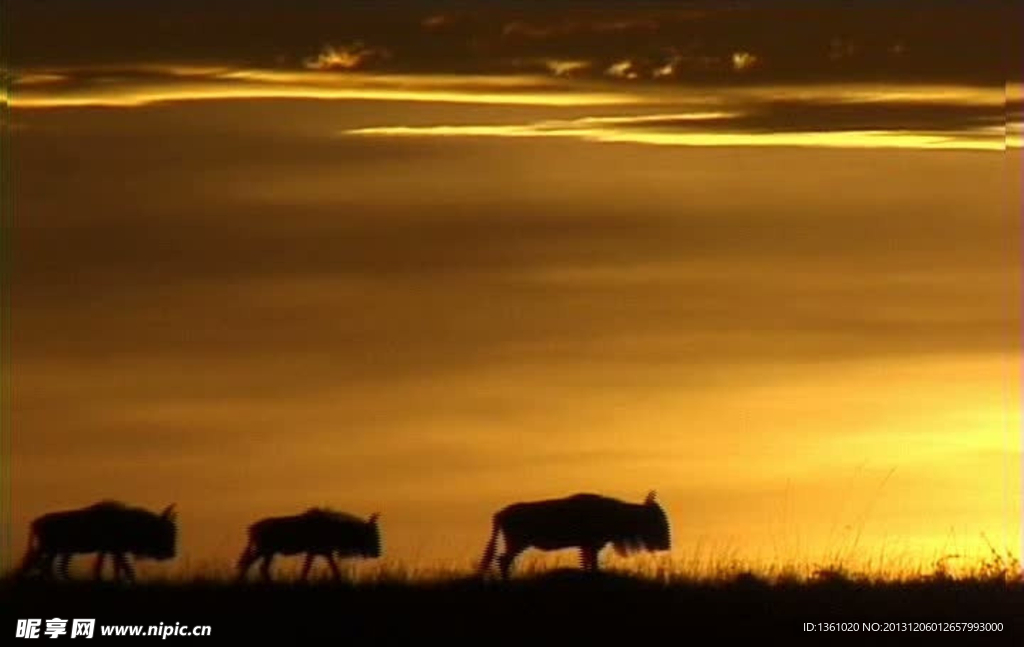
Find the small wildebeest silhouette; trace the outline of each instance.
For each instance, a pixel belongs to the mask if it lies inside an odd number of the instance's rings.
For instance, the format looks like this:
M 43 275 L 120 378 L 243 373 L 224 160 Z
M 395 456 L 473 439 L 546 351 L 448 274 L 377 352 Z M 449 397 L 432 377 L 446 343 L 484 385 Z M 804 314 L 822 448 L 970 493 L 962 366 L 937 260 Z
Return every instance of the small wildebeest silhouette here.
M 643 503 L 631 503 L 593 493 L 581 493 L 561 498 L 511 504 L 492 515 L 492 531 L 479 567 L 481 575 L 486 573 L 495 557 L 499 533 L 504 537 L 505 553 L 497 558 L 502 578 L 507 579 L 513 563 L 519 554 L 531 547 L 545 551 L 579 547 L 581 566 L 585 571 L 597 571 L 599 552 L 610 542 L 619 554 L 624 556 L 632 552 L 669 550 L 671 546 L 670 531 L 667 516 L 651 491 Z
M 365 520 L 349 513 L 314 507 L 296 515 L 264 518 L 248 526 L 248 542 L 237 563 L 239 580 L 244 579 L 249 569 L 256 560 L 263 559 L 260 570 L 265 580 L 270 580 L 270 567 L 275 554 L 290 556 L 305 553 L 306 557 L 301 576 L 302 580 L 306 580 L 313 562 L 317 556 L 323 557 L 329 564 L 336 579 L 340 579 L 340 573 L 334 557 L 378 558 L 381 554 L 381 537 L 377 522 L 380 513 L 375 513 Z
M 100 580 L 106 555 L 112 556 L 114 564 L 114 578 L 120 580 L 123 573 L 125 580 L 134 581 L 135 575 L 128 558 L 129 553 L 137 559 L 169 560 L 176 556 L 177 532 L 175 504 L 170 505 L 158 514 L 143 508 L 130 506 L 118 501 L 106 500 L 81 508 L 48 513 L 34 519 L 30 525 L 29 545 L 19 571 L 21 577 L 38 568 L 46 578 L 53 576 L 53 564 L 56 557 L 61 556 L 60 574 L 68 579 L 68 565 L 73 554 L 98 553 L 94 569 L 94 577 Z

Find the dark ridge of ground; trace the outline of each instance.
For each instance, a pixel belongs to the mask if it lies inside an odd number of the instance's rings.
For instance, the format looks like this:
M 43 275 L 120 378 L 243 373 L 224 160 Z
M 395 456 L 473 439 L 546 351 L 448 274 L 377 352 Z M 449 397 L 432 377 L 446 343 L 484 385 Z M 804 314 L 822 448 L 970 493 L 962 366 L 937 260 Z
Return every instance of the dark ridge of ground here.
M 833 640 L 841 635 L 864 643 L 882 634 L 903 640 L 934 639 L 941 633 L 957 633 L 954 639 L 989 644 L 1019 644 L 1024 635 L 1024 586 L 1019 581 L 930 579 L 907 583 L 871 583 L 838 576 L 803 582 L 770 582 L 747 575 L 711 583 L 677 581 L 669 583 L 612 573 L 588 574 L 577 571 L 558 571 L 506 582 L 462 577 L 439 581 L 273 583 L 212 581 L 122 584 L 78 582 L 3 581 L 0 602 L 10 632 L 16 632 L 18 619 L 40 618 L 40 640 L 50 618 L 68 619 L 95 618 L 97 641 L 103 625 L 209 625 L 210 637 L 166 637 L 170 640 L 221 641 L 264 639 L 299 644 L 314 640 L 335 640 L 350 644 L 430 643 L 455 640 L 484 644 L 513 641 L 530 645 L 585 641 L 615 642 L 714 640 L 725 638 L 804 638 Z M 985 631 L 979 623 L 1001 623 L 1001 629 Z M 814 631 L 807 631 L 804 623 L 814 623 Z M 845 628 L 824 623 L 848 623 Z

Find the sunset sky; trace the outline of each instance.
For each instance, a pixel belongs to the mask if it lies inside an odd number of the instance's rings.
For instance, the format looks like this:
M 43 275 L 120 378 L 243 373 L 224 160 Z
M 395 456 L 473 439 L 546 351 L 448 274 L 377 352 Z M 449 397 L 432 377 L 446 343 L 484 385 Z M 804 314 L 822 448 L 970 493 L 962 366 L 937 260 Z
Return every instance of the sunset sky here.
M 19 559 L 31 517 L 112 497 L 156 509 L 178 502 L 182 556 L 164 570 L 210 563 L 230 569 L 252 520 L 323 505 L 381 518 L 386 559 L 406 563 L 469 565 L 481 556 L 493 511 L 513 501 L 592 491 L 637 501 L 654 488 L 673 522 L 673 558 L 822 561 L 825 554 L 928 562 L 940 555 L 996 548 L 1021 553 L 1021 67 L 1007 26 L 1017 19 L 1010 2 L 800 3 L 450 3 L 10 1 L 4 18 L 13 77 L 6 94 L 14 228 L 10 277 L 13 374 L 10 538 Z

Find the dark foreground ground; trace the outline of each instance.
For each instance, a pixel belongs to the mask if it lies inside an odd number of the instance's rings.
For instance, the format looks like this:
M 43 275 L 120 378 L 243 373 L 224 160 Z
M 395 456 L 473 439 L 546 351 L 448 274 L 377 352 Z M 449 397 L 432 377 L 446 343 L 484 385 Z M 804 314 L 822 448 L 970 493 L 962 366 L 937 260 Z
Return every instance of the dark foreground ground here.
M 810 582 L 770 583 L 743 577 L 711 584 L 678 582 L 668 583 L 618 575 L 562 571 L 515 580 L 508 583 L 459 578 L 441 582 L 268 584 L 188 583 L 118 585 L 87 582 L 3 582 L 0 603 L 8 636 L 16 637 L 18 619 L 41 619 L 40 640 L 51 642 L 45 633 L 47 619 L 92 618 L 97 622 L 93 641 L 157 642 L 163 640 L 230 645 L 235 640 L 292 645 L 328 641 L 334 644 L 430 644 L 440 641 L 473 644 L 643 644 L 654 639 L 660 644 L 708 644 L 731 637 L 764 641 L 776 638 L 828 643 L 842 638 L 869 645 L 880 636 L 904 643 L 939 639 L 978 644 L 1024 644 L 1024 587 L 1019 582 L 926 580 L 916 583 L 888 584 L 868 583 L 833 577 Z M 114 625 L 162 625 L 166 627 L 209 625 L 210 636 L 102 637 L 102 627 Z M 1002 623 L 1001 630 L 985 631 L 979 623 Z M 66 634 L 55 640 L 83 640 Z

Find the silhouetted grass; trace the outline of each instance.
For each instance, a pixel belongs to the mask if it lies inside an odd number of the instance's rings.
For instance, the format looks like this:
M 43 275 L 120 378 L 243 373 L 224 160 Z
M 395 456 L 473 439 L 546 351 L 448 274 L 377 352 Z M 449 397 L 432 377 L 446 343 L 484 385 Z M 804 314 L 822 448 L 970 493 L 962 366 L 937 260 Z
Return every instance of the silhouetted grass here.
M 239 584 L 227 573 L 144 580 L 132 585 L 88 581 L 51 582 L 3 580 L 2 605 L 11 625 L 22 618 L 95 618 L 98 624 L 209 624 L 214 638 L 333 639 L 377 645 L 393 639 L 428 641 L 466 637 L 482 643 L 513 639 L 545 644 L 556 634 L 576 640 L 618 637 L 631 639 L 744 636 L 765 637 L 801 634 L 806 622 L 880 623 L 877 633 L 916 633 L 915 637 L 934 636 L 936 632 L 911 631 L 913 622 L 1003 623 L 995 644 L 1020 635 L 1024 620 L 1024 584 L 1018 562 L 995 553 L 966 575 L 952 575 L 939 563 L 932 572 L 881 576 L 846 571 L 841 565 L 769 569 L 756 572 L 740 565 L 696 574 L 653 560 L 631 571 L 611 568 L 594 575 L 570 568 L 525 567 L 510 582 L 479 578 L 463 569 L 413 570 L 398 566 L 347 570 L 345 579 L 336 582 L 322 576 L 305 583 L 294 580 L 264 583 L 255 578 Z

